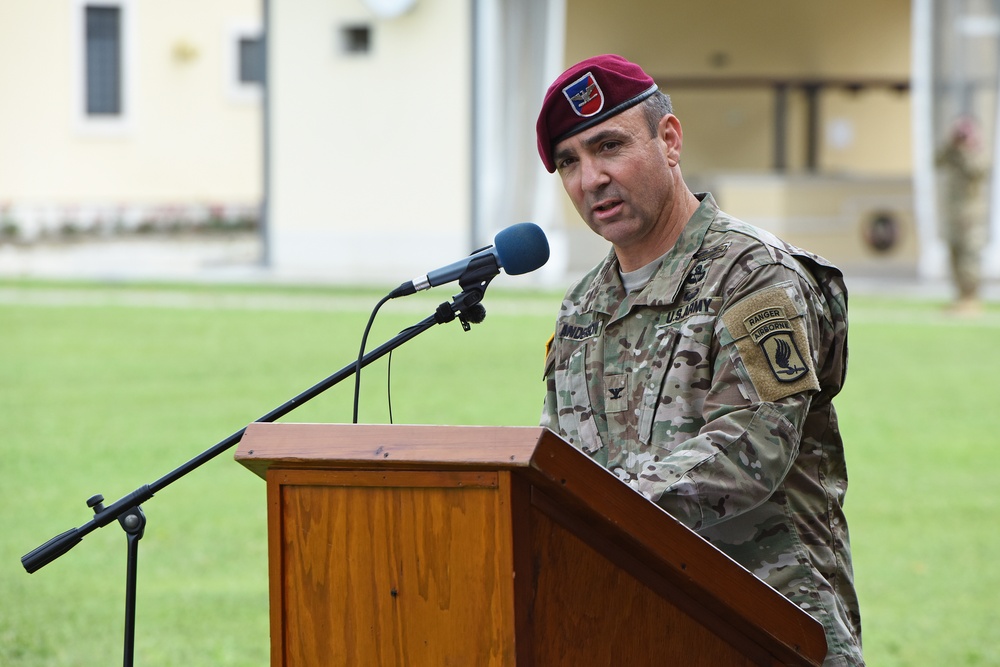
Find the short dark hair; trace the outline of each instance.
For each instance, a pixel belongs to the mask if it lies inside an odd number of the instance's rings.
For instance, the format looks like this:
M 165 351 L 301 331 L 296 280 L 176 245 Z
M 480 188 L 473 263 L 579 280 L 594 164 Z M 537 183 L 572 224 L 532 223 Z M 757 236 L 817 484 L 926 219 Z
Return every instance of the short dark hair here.
M 669 96 L 661 91 L 657 90 L 652 96 L 643 101 L 643 112 L 651 134 L 655 136 L 660 119 L 669 114 L 673 113 L 672 108 L 672 104 Z

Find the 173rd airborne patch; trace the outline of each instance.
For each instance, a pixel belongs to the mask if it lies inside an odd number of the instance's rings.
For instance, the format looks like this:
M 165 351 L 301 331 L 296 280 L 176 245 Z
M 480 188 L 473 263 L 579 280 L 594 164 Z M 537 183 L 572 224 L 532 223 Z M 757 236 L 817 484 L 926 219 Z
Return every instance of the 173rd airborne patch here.
M 736 344 L 752 383 L 762 401 L 773 401 L 803 391 L 820 389 L 814 369 L 804 319 L 804 305 L 797 305 L 790 295 L 791 285 L 786 283 L 761 290 L 747 297 L 728 309 L 722 318 L 725 325 Z

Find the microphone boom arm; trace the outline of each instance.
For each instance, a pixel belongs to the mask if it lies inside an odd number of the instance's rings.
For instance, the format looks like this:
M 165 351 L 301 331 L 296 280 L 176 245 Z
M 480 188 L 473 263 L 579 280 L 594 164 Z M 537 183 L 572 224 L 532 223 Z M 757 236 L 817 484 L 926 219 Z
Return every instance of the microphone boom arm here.
M 482 320 L 480 301 L 490 280 L 496 275 L 492 262 L 485 258 L 483 266 L 473 261 L 459 282 L 464 291 L 453 298 L 452 302 L 440 304 L 433 315 L 404 330 L 379 347 L 365 354 L 360 363 L 353 362 L 259 418 L 255 422 L 273 422 L 321 394 L 366 366 L 436 325 L 452 321 L 458 316 L 467 332 L 469 322 L 476 323 Z M 27 572 L 32 573 L 60 557 L 81 542 L 86 535 L 117 520 L 166 487 L 237 444 L 246 431 L 244 427 L 152 483 L 140 487 L 106 507 L 100 502 L 87 501 L 94 511 L 94 516 L 86 523 L 54 537 L 22 557 L 20 561 Z

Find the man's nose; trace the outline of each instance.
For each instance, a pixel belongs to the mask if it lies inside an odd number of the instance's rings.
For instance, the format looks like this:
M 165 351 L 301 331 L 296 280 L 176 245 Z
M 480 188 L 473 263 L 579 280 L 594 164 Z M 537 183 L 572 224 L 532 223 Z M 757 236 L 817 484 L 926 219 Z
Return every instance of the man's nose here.
M 585 191 L 593 191 L 602 187 L 608 183 L 610 179 L 601 161 L 593 158 L 585 158 L 581 160 L 581 185 Z

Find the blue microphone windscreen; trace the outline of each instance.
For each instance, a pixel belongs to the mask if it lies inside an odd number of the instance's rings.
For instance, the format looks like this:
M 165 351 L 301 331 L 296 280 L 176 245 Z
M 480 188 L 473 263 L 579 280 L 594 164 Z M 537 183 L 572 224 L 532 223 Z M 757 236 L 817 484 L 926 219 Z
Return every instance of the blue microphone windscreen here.
M 525 222 L 513 225 L 502 230 L 495 236 L 494 243 L 496 253 L 505 272 L 510 275 L 519 275 L 533 271 L 545 264 L 549 257 L 549 248 L 546 236 L 540 227 L 533 223 Z

